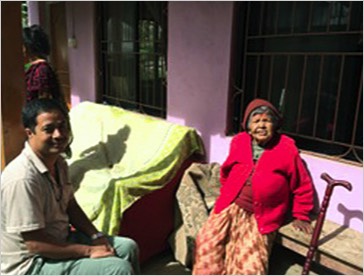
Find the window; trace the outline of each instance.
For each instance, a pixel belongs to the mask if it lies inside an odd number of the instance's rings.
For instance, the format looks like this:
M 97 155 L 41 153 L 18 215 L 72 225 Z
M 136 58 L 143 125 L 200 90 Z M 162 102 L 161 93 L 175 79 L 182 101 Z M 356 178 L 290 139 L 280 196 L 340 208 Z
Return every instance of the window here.
M 100 82 L 101 102 L 122 107 L 126 109 L 164 118 L 166 114 L 166 68 L 167 38 L 167 2 L 160 2 L 117 1 L 113 2 L 100 2 L 98 8 L 101 23 L 100 28 Z
M 362 2 L 319 1 L 311 2 L 276 2 L 240 2 L 236 4 L 237 13 L 235 62 L 233 90 L 229 99 L 232 103 L 228 127 L 230 134 L 239 132 L 244 109 L 250 101 L 257 97 L 267 99 L 280 109 L 284 117 L 282 131 L 295 139 L 299 148 L 339 158 L 362 163 L 363 135 L 362 51 L 362 27 L 363 9 Z

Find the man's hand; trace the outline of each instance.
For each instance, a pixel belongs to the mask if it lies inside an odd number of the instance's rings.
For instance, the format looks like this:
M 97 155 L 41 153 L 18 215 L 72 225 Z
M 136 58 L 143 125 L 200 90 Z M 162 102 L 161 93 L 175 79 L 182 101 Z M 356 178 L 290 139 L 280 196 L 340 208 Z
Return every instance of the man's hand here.
M 301 231 L 307 234 L 312 234 L 313 230 L 313 229 L 310 222 L 296 219 L 292 222 L 292 225 L 296 230 Z
M 90 258 L 100 258 L 112 256 L 115 256 L 114 249 L 111 247 L 104 244 L 102 245 L 98 245 L 90 246 Z
M 114 249 L 110 244 L 107 238 L 108 237 L 101 237 L 92 241 L 92 245 L 97 246 L 103 246 L 107 249 L 106 250 L 113 252 L 113 254 L 115 254 Z

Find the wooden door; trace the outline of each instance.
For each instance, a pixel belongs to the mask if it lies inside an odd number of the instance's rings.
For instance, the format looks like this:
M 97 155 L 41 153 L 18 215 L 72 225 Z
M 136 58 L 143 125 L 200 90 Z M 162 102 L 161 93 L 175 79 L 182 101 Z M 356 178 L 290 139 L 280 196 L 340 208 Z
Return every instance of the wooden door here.
M 22 48 L 21 11 L 21 2 L 17 1 L 6 1 L 1 4 L 1 92 L 1 122 L 0 126 L 1 132 L 1 169 L 19 154 L 23 148 L 26 137 L 22 124 L 21 115 L 21 110 L 25 100 L 25 85 L 24 70 Z
M 58 76 L 61 88 L 65 96 L 66 101 L 69 107 L 71 107 L 70 90 L 69 70 L 68 59 L 68 52 L 66 16 L 66 2 L 58 2 L 56 3 L 50 3 L 49 7 L 50 11 L 50 30 L 51 52 L 51 62 Z

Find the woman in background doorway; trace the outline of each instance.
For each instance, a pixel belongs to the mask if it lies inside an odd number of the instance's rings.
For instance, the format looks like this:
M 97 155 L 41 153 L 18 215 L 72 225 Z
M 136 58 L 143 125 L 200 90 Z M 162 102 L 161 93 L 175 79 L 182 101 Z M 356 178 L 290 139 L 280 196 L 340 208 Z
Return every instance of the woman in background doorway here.
M 63 94 L 61 90 L 57 76 L 47 59 L 50 53 L 50 44 L 47 35 L 39 25 L 32 25 L 32 26 L 23 28 L 23 35 L 24 47 L 23 49 L 25 61 L 26 94 L 26 98 L 27 102 L 37 98 L 53 98 L 60 101 L 67 106 L 65 102 Z

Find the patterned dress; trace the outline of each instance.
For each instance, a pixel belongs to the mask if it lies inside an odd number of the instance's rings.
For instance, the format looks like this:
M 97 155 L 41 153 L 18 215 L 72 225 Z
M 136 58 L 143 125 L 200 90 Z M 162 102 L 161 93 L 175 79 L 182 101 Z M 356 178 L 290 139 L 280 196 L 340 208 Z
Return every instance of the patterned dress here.
M 63 98 L 60 90 L 60 86 L 56 75 L 54 71 L 48 62 L 44 60 L 39 60 L 31 64 L 27 69 L 25 73 L 26 85 L 26 101 L 28 102 L 34 99 L 39 98 L 53 98 L 59 100 L 63 103 L 65 102 Z
M 246 211 L 234 203 L 218 214 L 212 212 L 204 225 L 199 232 L 196 241 L 196 245 L 195 260 L 193 268 L 193 275 L 265 275 L 268 271 L 268 263 L 269 257 L 276 234 L 276 231 L 264 235 L 259 232 L 254 214 Z

